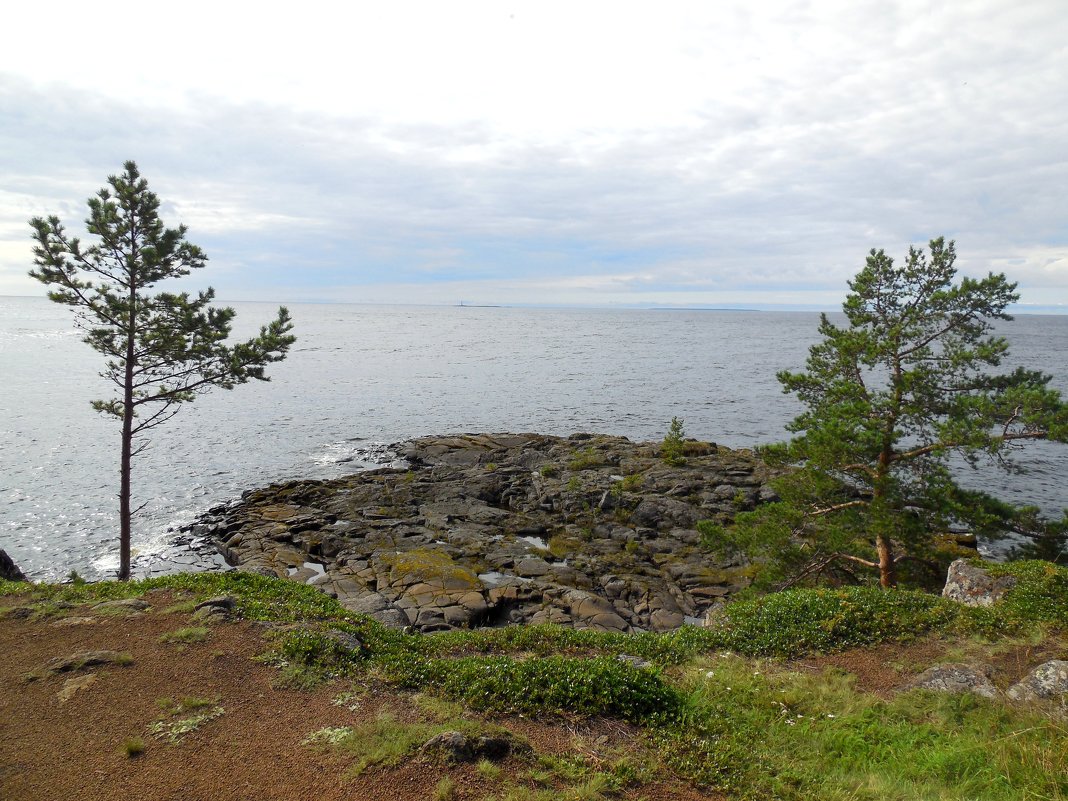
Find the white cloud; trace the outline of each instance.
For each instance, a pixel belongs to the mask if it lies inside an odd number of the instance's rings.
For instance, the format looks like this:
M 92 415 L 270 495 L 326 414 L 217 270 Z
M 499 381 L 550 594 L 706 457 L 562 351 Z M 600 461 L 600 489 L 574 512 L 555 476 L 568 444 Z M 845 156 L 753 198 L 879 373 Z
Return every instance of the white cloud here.
M 1060 3 L 968 2 L 934 8 L 919 2 L 784 2 L 769 3 L 680 3 L 654 11 L 648 4 L 527 2 L 352 4 L 340 11 L 323 3 L 277 4 L 184 3 L 180 13 L 142 4 L 58 4 L 48 58 L 40 58 L 37 16 L 20 7 L 6 20 L 12 45 L 0 52 L 0 143 L 0 274 L 6 287 L 27 285 L 29 215 L 57 212 L 74 228 L 84 216 L 84 199 L 129 157 L 135 157 L 163 200 L 168 222 L 184 221 L 233 295 L 291 292 L 306 298 L 330 286 L 335 298 L 401 300 L 421 296 L 413 286 L 434 279 L 428 297 L 462 291 L 469 280 L 502 303 L 530 297 L 534 277 L 544 302 L 581 295 L 588 302 L 714 298 L 838 298 L 872 245 L 901 258 L 908 246 L 942 234 L 957 239 L 961 268 L 974 272 L 1003 269 L 1020 282 L 1024 301 L 1068 303 L 1062 188 L 1068 184 L 1068 114 L 1063 87 L 1068 57 L 1059 37 Z M 111 42 L 116 18 L 131 19 L 139 70 L 128 70 L 129 49 L 103 45 L 86 56 L 87 43 Z

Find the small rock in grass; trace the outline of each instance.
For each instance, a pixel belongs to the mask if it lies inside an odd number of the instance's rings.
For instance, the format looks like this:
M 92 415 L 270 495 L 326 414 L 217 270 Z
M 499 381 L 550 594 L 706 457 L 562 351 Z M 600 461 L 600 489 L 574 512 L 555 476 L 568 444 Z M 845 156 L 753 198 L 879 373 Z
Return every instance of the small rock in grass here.
M 349 632 L 337 629 L 330 629 L 323 632 L 324 635 L 343 647 L 348 650 L 358 653 L 364 651 L 364 646 L 361 640 L 356 635 Z
M 990 680 L 992 669 L 988 666 L 977 667 L 961 664 L 944 664 L 931 667 L 909 682 L 903 689 L 926 689 L 938 692 L 955 693 L 971 693 L 988 698 L 996 698 L 1000 693 Z
M 201 602 L 196 605 L 192 616 L 195 621 L 211 624 L 225 622 L 231 619 L 237 601 L 232 596 L 218 596 Z
M 1023 679 L 1008 690 L 1006 695 L 1013 700 L 1029 702 L 1036 701 L 1059 701 L 1064 712 L 1068 712 L 1068 660 L 1052 660 L 1036 667 Z
M 513 753 L 529 750 L 528 746 L 518 741 L 507 732 L 492 735 L 468 736 L 456 731 L 446 731 L 433 737 L 421 746 L 420 752 L 451 763 L 460 762 L 469 762 L 481 759 L 496 761 L 504 759 Z
M 196 604 L 194 608 L 196 610 L 209 607 L 225 609 L 226 610 L 233 610 L 236 605 L 236 599 L 231 596 L 217 596 L 203 601 Z
M 59 628 L 73 627 L 85 625 L 93 625 L 99 622 L 97 618 L 89 617 L 75 616 L 73 617 L 61 618 L 52 622 L 50 625 Z

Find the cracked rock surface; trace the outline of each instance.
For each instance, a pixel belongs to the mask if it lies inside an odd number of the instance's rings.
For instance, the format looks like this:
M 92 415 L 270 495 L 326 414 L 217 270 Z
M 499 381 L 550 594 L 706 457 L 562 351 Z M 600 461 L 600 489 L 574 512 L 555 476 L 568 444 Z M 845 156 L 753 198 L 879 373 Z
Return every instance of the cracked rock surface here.
M 309 583 L 334 596 L 347 608 L 372 616 L 387 625 L 429 631 L 525 623 L 546 623 L 613 631 L 670 630 L 701 619 L 712 605 L 749 583 L 745 563 L 714 563 L 699 544 L 698 520 L 729 521 L 736 512 L 774 498 L 768 468 L 750 453 L 688 440 L 684 465 L 665 464 L 656 444 L 632 442 L 622 437 L 577 434 L 567 438 L 530 434 L 427 436 L 393 446 L 410 469 L 383 468 L 325 481 L 295 481 L 250 491 L 238 503 L 214 509 L 193 528 L 197 534 L 213 536 L 227 560 L 239 568 Z

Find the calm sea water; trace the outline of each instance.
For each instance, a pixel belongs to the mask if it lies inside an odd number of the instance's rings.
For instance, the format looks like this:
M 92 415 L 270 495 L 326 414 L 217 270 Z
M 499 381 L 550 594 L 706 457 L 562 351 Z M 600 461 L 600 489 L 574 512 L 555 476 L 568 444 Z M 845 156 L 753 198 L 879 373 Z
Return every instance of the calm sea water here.
M 288 478 L 336 476 L 375 462 L 386 443 L 433 432 L 530 431 L 564 435 L 580 431 L 620 434 L 638 440 L 661 439 L 673 415 L 685 419 L 686 434 L 740 448 L 785 438 L 784 424 L 800 410 L 793 398 L 782 394 L 774 372 L 802 367 L 819 317 L 811 313 L 416 307 L 299 304 L 291 307 L 299 341 L 286 361 L 271 368 L 272 381 L 204 395 L 153 434 L 151 447 L 134 462 L 134 502 L 147 504 L 135 524 L 135 573 L 175 557 L 173 529 L 215 504 L 252 487 Z M 117 569 L 117 502 L 119 425 L 91 411 L 89 400 L 109 396 L 109 388 L 98 375 L 102 358 L 81 341 L 68 310 L 41 298 L 0 298 L 0 544 L 33 578 L 58 578 L 73 569 L 92 578 Z M 1026 474 L 969 473 L 968 481 L 1016 501 L 1036 503 L 1052 515 L 1068 505 L 1068 448 L 1041 443 L 1031 451 Z M 1013 344 L 1013 362 L 1054 372 L 1056 386 L 1068 392 L 1068 317 L 1022 316 L 1004 329 Z M 239 303 L 235 333 L 247 337 L 274 314 L 272 304 Z

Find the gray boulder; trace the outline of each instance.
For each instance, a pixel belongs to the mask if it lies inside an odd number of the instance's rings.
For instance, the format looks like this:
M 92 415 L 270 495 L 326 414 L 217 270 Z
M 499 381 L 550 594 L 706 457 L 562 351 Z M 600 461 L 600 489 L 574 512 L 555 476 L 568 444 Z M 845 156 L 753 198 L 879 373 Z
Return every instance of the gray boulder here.
M 943 590 L 943 596 L 967 605 L 977 607 L 988 607 L 998 602 L 1016 583 L 1016 579 L 1010 576 L 995 578 L 982 568 L 972 565 L 964 559 L 958 559 L 950 565 L 945 586 Z

